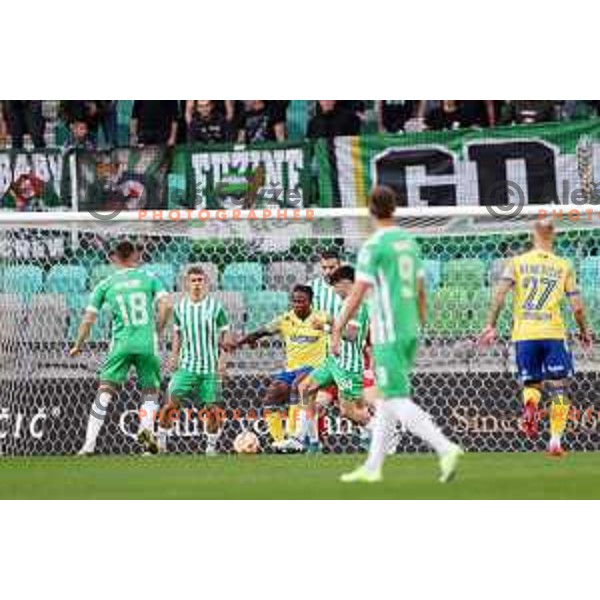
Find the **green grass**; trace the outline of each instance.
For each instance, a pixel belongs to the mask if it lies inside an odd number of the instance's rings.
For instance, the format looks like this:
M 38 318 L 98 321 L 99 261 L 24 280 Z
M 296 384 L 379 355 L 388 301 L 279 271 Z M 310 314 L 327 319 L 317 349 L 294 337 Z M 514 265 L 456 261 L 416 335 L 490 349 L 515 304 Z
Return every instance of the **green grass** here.
M 465 455 L 457 480 L 444 486 L 437 482 L 437 462 L 433 455 L 401 455 L 388 458 L 384 471 L 385 481 L 379 484 L 342 484 L 338 482 L 339 475 L 357 465 L 365 455 L 277 456 L 272 455 L 207 457 L 201 456 L 117 457 L 6 457 L 0 460 L 0 498 L 7 499 L 576 499 L 600 498 L 600 453 L 573 453 L 562 459 L 549 459 L 543 454 L 481 454 Z

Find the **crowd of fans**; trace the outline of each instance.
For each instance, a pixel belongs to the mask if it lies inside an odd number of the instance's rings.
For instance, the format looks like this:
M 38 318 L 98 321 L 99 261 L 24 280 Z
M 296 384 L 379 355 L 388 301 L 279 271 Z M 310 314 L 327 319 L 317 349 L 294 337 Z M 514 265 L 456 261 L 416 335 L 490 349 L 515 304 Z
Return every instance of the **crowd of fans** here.
M 222 100 L 155 101 L 142 100 L 133 102 L 129 117 L 127 140 L 123 141 L 118 132 L 119 101 L 18 101 L 0 101 L 0 145 L 22 149 L 27 134 L 34 149 L 56 144 L 52 135 L 47 136 L 49 126 L 58 124 L 63 127 L 65 145 L 72 147 L 95 148 L 122 145 L 172 145 L 189 142 L 206 144 L 227 142 L 252 143 L 267 141 L 282 141 L 288 138 L 290 111 L 303 111 L 301 122 L 306 123 L 301 135 L 311 139 L 357 135 L 363 133 L 396 133 L 534 123 L 594 117 L 600 114 L 600 101 L 554 101 L 532 100 L 504 101 L 482 100 L 424 100 L 348 101 L 324 100 L 312 101 L 256 100 L 244 101 Z M 50 119 L 43 110 L 47 104 L 56 105 Z

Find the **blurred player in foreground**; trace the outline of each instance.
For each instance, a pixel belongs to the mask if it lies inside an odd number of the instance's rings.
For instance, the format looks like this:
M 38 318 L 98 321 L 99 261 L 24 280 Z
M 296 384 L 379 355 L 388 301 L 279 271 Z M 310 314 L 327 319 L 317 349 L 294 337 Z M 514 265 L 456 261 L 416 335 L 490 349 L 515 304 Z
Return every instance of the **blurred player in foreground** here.
M 515 346 L 518 373 L 523 386 L 524 411 L 522 425 L 525 434 L 532 438 L 538 434 L 538 405 L 542 396 L 543 383 L 546 382 L 551 399 L 549 455 L 558 457 L 563 455 L 561 440 L 568 418 L 569 406 L 566 387 L 573 374 L 572 357 L 567 344 L 565 330 L 561 314 L 561 302 L 565 296 L 569 299 L 583 344 L 588 348 L 591 344 L 591 335 L 586 324 L 584 308 L 576 283 L 575 272 L 570 262 L 553 254 L 554 227 L 551 221 L 540 220 L 535 224 L 533 232 L 533 249 L 510 260 L 494 296 L 486 324 L 480 338 L 481 343 L 486 344 L 493 342 L 496 336 L 496 324 L 508 293 L 513 290 L 513 327 L 512 336 Z
M 291 445 L 285 441 L 280 410 L 287 402 L 296 400 L 298 382 L 322 363 L 326 357 L 328 320 L 327 315 L 320 311 L 315 311 L 312 306 L 313 290 L 307 285 L 297 285 L 292 290 L 291 309 L 276 318 L 270 323 L 256 331 L 249 334 L 238 341 L 235 348 L 247 344 L 254 345 L 260 338 L 280 334 L 285 341 L 286 363 L 285 370 L 275 375 L 267 390 L 264 404 L 265 408 L 272 409 L 267 416 L 269 431 L 274 442 L 273 446 L 276 450 L 283 444 L 282 451 L 303 451 L 303 445 L 293 437 Z M 301 430 L 306 431 L 311 444 L 319 444 L 314 414 L 307 410 L 300 410 L 299 418 Z
M 97 438 L 107 413 L 108 406 L 117 394 L 119 388 L 126 380 L 131 366 L 135 367 L 142 396 L 138 441 L 149 451 L 154 453 L 159 450 L 152 437 L 153 422 L 159 408 L 158 401 L 160 382 L 160 359 L 158 353 L 158 340 L 169 318 L 168 295 L 159 279 L 152 276 L 139 268 L 139 251 L 130 241 L 120 241 L 111 254 L 111 260 L 116 268 L 116 272 L 100 282 L 93 291 L 70 355 L 75 356 L 80 353 L 99 312 L 106 303 L 112 314 L 112 329 L 110 349 L 99 375 L 99 388 L 90 412 L 84 445 L 78 454 L 90 454 L 94 452 Z M 159 308 L 158 325 L 154 321 L 154 303 L 157 299 Z
M 217 403 L 220 392 L 220 381 L 224 371 L 226 352 L 230 349 L 229 320 L 221 303 L 208 295 L 208 281 L 205 273 L 200 266 L 190 266 L 185 275 L 185 295 L 175 306 L 173 316 L 174 323 L 171 362 L 172 368 L 176 369 L 169 384 L 168 401 L 161 412 L 158 439 L 160 451 L 164 453 L 167 449 L 167 438 L 175 420 L 177 420 L 179 407 L 184 400 L 207 405 L 211 408 L 206 411 L 205 426 L 207 437 L 206 455 L 213 455 L 217 454 L 217 444 L 221 429 L 220 409 Z
M 425 441 L 434 448 L 440 459 L 440 482 L 447 482 L 454 476 L 462 450 L 445 436 L 432 420 L 410 397 L 411 392 L 410 373 L 415 360 L 419 323 L 425 322 L 426 306 L 424 279 L 418 246 L 412 235 L 395 226 L 393 218 L 397 200 L 393 189 L 382 186 L 374 188 L 369 200 L 369 208 L 377 230 L 365 243 L 359 253 L 355 284 L 333 329 L 332 353 L 340 355 L 342 332 L 359 309 L 368 292 L 371 292 L 371 330 L 377 389 L 381 398 L 377 405 L 370 449 L 366 464 L 340 478 L 344 482 L 376 482 L 382 479 L 382 466 L 393 427 L 398 421 L 409 431 Z

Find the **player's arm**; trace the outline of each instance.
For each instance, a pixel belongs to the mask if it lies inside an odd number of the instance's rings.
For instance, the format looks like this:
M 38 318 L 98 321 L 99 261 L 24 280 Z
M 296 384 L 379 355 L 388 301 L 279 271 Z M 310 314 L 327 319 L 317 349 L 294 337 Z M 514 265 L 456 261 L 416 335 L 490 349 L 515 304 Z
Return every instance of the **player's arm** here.
M 276 332 L 270 330 L 269 326 L 265 326 L 243 337 L 235 343 L 233 347 L 238 348 L 245 345 L 253 345 L 257 343 L 262 338 L 274 335 Z
M 426 325 L 427 305 L 427 300 L 426 295 L 425 282 L 424 277 L 418 277 L 416 281 L 417 299 L 417 304 L 419 319 L 422 326 Z
M 171 352 L 169 360 L 170 366 L 173 370 L 177 369 L 179 363 L 179 359 L 181 346 L 181 337 L 179 327 L 176 325 L 174 325 L 173 330 L 172 343 L 171 348 Z
M 574 269 L 570 266 L 565 283 L 565 293 L 568 299 L 577 325 L 579 330 L 579 335 L 582 342 L 585 347 L 590 347 L 592 343 L 592 334 L 588 327 L 583 301 L 579 290 L 577 286 Z
M 82 320 L 78 329 L 76 340 L 70 351 L 70 356 L 77 356 L 81 351 L 85 342 L 88 338 L 92 328 L 97 318 L 97 314 L 101 309 L 104 303 L 106 292 L 106 286 L 105 282 L 101 282 L 96 287 L 91 294 L 90 299 Z
M 499 316 L 505 303 L 506 297 L 515 285 L 515 267 L 513 261 L 511 261 L 504 273 L 494 293 L 486 321 L 486 324 L 480 336 L 480 342 L 484 344 L 490 343 L 495 339 L 496 333 L 496 327 Z
M 161 337 L 167 325 L 171 315 L 172 309 L 168 294 L 166 293 L 158 297 L 157 301 L 158 305 L 158 313 L 157 332 L 159 337 Z

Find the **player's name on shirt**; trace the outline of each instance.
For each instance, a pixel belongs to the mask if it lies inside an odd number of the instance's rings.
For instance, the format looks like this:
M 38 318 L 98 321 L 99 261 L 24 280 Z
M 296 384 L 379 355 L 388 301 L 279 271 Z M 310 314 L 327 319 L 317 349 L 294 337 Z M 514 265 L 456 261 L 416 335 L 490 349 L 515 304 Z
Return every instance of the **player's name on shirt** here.
M 523 262 L 519 263 L 519 273 L 522 275 L 540 275 L 555 278 L 559 278 L 563 271 L 563 270 L 554 266 L 542 264 L 534 264 Z

